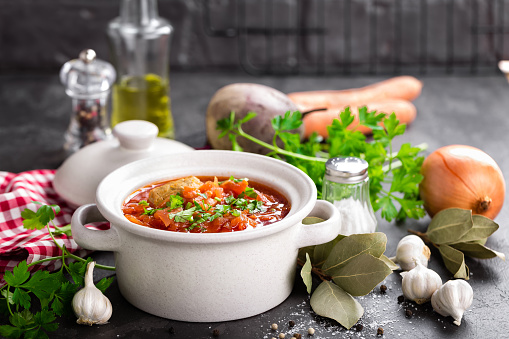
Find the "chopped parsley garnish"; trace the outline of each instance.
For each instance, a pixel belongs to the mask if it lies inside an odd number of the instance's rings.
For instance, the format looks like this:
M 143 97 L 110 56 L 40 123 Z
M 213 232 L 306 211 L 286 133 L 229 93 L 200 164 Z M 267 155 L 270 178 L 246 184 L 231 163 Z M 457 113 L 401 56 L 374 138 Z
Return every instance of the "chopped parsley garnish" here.
M 169 216 L 172 219 L 176 222 L 193 222 L 194 220 L 193 216 L 196 209 L 196 207 L 191 207 L 191 208 L 183 210 L 177 213 L 170 213 Z
M 238 197 L 241 198 L 242 198 L 246 196 L 252 198 L 256 198 L 258 195 L 254 189 L 250 187 L 247 187 L 244 192 L 241 192 Z
M 144 212 L 141 214 L 148 215 L 152 215 L 158 210 L 160 209 L 156 209 L 148 208 L 150 209 L 144 208 Z
M 184 198 L 178 194 L 176 195 L 174 195 L 170 196 L 170 202 L 169 200 L 166 204 L 166 206 L 171 210 L 182 207 L 183 206 Z
M 244 181 L 248 181 L 250 179 L 246 178 L 242 178 L 238 179 L 233 177 L 234 176 L 230 176 L 228 180 L 223 181 L 219 182 L 219 186 L 220 185 L 229 180 L 230 181 L 234 182 L 235 183 L 239 183 Z
M 179 194 L 170 196 L 170 200 L 166 202 L 166 206 L 162 208 L 151 208 L 146 200 L 139 201 L 139 205 L 144 206 L 144 215 L 153 215 L 159 210 L 167 210 L 169 218 L 179 223 L 190 223 L 186 230 L 190 231 L 200 226 L 202 232 L 206 230 L 201 224 L 207 222 L 211 222 L 217 218 L 229 215 L 236 217 L 240 216 L 245 211 L 251 213 L 264 212 L 263 201 L 255 200 L 258 196 L 257 192 L 252 187 L 247 187 L 244 191 L 239 194 L 237 198 L 232 195 L 226 196 L 223 200 L 218 197 L 213 198 L 219 203 L 214 206 L 207 204 L 203 200 L 202 202 L 194 201 L 187 202 L 184 208 L 184 198 Z M 238 183 L 248 179 L 236 179 L 232 177 L 228 180 Z M 198 193 L 198 195 L 205 199 L 209 199 L 206 193 Z M 170 212 L 181 207 L 183 210 L 173 213 Z

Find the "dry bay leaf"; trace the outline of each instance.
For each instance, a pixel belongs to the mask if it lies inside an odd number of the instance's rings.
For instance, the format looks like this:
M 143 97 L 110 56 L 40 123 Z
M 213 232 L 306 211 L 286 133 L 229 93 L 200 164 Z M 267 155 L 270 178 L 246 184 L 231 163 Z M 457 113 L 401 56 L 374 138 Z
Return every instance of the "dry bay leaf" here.
M 464 243 L 452 244 L 451 246 L 456 249 L 462 252 L 466 255 L 470 257 L 482 259 L 487 259 L 491 258 L 498 257 L 505 261 L 505 256 L 503 253 L 495 251 L 477 242 L 467 242 L 469 243 Z
M 334 282 L 345 291 L 353 296 L 362 296 L 367 294 L 373 290 L 373 288 L 386 278 L 392 271 L 384 261 L 368 253 L 364 253 L 349 260 L 346 265 L 333 269 L 328 272 L 332 277 Z
M 306 285 L 307 290 L 308 294 L 311 294 L 312 288 L 312 273 L 311 275 L 312 266 L 309 254 L 306 253 L 306 261 L 301 270 L 301 276 L 305 285 Z
M 378 258 L 384 253 L 386 248 L 387 238 L 385 234 L 381 232 L 375 232 L 377 233 L 357 234 L 351 235 L 340 240 L 331 251 L 322 268 L 325 273 L 331 275 L 329 271 L 339 269 L 347 264 L 348 262 L 356 257 L 366 253 L 370 254 L 375 257 Z
M 469 210 L 458 208 L 449 208 L 441 211 L 436 214 L 431 221 L 426 234 L 431 241 L 436 244 L 446 244 L 455 242 L 466 234 L 473 226 L 473 222 L 471 210 Z
M 302 224 L 309 225 L 319 223 L 324 221 L 324 219 L 318 217 L 308 216 L 309 217 L 305 217 L 302 221 Z
M 337 321 L 347 329 L 349 329 L 356 324 L 364 312 L 362 306 L 349 294 L 333 283 L 324 280 L 318 287 L 313 294 L 310 301 L 311 306 L 314 312 L 321 316 L 327 317 Z
M 453 273 L 455 278 L 462 278 L 469 281 L 469 270 L 466 264 L 465 265 L 464 255 L 462 252 L 448 245 L 443 244 L 438 247 L 445 265 L 448 270 Z
M 455 243 L 464 243 L 486 239 L 490 236 L 496 231 L 498 230 L 499 226 L 496 222 L 484 216 L 480 215 L 472 215 L 473 227 L 465 234 L 459 239 Z
M 341 234 L 336 237 L 336 238 L 329 242 L 324 244 L 314 246 L 313 257 L 313 262 L 316 267 L 321 267 L 325 262 L 327 258 L 336 244 L 344 238 L 347 236 L 341 235 Z
M 383 261 L 389 268 L 390 269 L 394 271 L 394 270 L 398 270 L 401 268 L 390 259 L 387 256 L 383 255 L 378 258 Z
M 313 254 L 315 246 L 307 246 L 309 247 L 304 247 L 299 249 L 298 254 L 298 260 L 299 260 L 303 263 L 307 262 L 306 261 L 306 255 L 308 255 L 309 256 L 311 261 L 314 262 Z

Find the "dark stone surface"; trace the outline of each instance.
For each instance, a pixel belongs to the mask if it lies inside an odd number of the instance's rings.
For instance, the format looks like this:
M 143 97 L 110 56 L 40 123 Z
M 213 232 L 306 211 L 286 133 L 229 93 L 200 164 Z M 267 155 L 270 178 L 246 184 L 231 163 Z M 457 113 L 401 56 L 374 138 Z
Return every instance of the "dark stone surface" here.
M 466 313 L 460 327 L 453 325 L 451 318 L 445 318 L 434 312 L 429 304 L 418 306 L 409 302 L 398 303 L 397 298 L 402 294 L 399 274 L 393 273 L 383 283 L 389 288 L 385 294 L 381 294 L 378 287 L 366 296 L 357 298 L 366 311 L 360 321 L 364 327 L 362 331 L 346 330 L 335 322 L 318 316 L 311 311 L 305 288 L 297 274 L 293 294 L 279 306 L 263 314 L 246 319 L 221 323 L 190 323 L 173 321 L 153 316 L 136 309 L 122 297 L 115 282 L 107 292 L 114 308 L 110 324 L 90 327 L 77 325 L 73 316 L 60 320 L 60 329 L 49 337 L 55 338 L 212 338 L 214 328 L 220 331 L 220 338 L 273 338 L 279 333 L 270 330 L 271 323 L 278 323 L 280 331 L 305 334 L 309 326 L 316 330 L 315 338 L 375 338 L 378 326 L 384 328 L 384 338 L 505 338 L 509 332 L 507 317 L 509 310 L 509 266 L 500 259 L 483 260 L 467 259 L 471 274 L 469 282 L 474 289 L 474 303 Z M 423 77 L 424 88 L 421 96 L 415 101 L 419 116 L 397 143 L 396 148 L 403 142 L 428 143 L 430 151 L 449 144 L 467 144 L 483 149 L 497 161 L 506 177 L 509 170 L 508 129 L 509 86 L 502 75 L 485 77 Z M 62 153 L 63 135 L 69 121 L 70 103 L 59 83 L 56 75 L 28 76 L 0 76 L 0 170 L 16 172 L 38 168 L 56 168 L 63 159 Z M 255 82 L 271 86 L 284 92 L 317 89 L 337 89 L 363 86 L 383 78 L 377 77 L 340 78 L 336 77 L 256 77 L 239 74 L 219 73 L 175 73 L 171 74 L 173 110 L 177 129 L 177 139 L 195 147 L 202 147 L 206 144 L 204 116 L 209 99 L 219 87 L 236 82 Z M 410 220 L 401 225 L 385 222 L 378 217 L 380 230 L 388 235 L 387 256 L 394 256 L 397 243 L 410 229 L 424 231 L 429 223 L 428 217 L 418 221 Z M 487 245 L 491 248 L 509 254 L 509 211 L 506 203 L 496 220 L 502 226 L 489 240 Z M 438 253 L 433 250 L 430 265 L 445 281 L 453 278 L 444 266 Z M 100 263 L 113 264 L 113 255 L 108 252 L 98 252 L 93 255 Z M 290 332 L 287 325 L 290 320 L 295 321 L 295 326 Z M 97 270 L 96 279 L 109 274 Z M 411 319 L 405 316 L 406 308 L 413 312 Z M 173 326 L 174 334 L 169 333 Z

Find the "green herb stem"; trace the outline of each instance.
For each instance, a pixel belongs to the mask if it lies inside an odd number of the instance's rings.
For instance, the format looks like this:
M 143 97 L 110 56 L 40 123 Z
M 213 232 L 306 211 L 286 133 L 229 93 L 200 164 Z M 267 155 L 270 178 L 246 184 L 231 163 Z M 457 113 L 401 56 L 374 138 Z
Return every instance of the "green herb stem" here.
M 49 222 L 46 226 L 50 236 L 54 242 L 57 247 L 61 250 L 63 254 L 67 252 L 67 256 L 74 259 L 79 261 L 86 262 L 86 259 L 84 259 L 71 253 L 64 247 L 60 246 L 54 237 L 52 232 L 49 227 Z M 61 257 L 63 256 L 59 256 L 57 257 L 53 257 L 39 260 L 28 265 L 28 266 L 32 266 L 43 262 L 54 260 L 62 259 L 62 266 L 66 265 L 65 264 L 65 260 Z M 95 266 L 102 269 L 109 270 L 115 270 L 115 267 L 108 266 L 104 265 L 96 264 Z M 53 222 L 52 222 L 54 226 L 55 226 Z
M 58 244 L 58 243 L 54 237 L 52 232 L 49 227 L 49 222 L 46 226 L 47 229 L 50 236 L 57 247 L 63 252 L 64 252 L 64 248 Z M 55 228 L 55 225 L 52 221 L 52 223 Z
M 62 259 L 62 256 L 56 256 L 52 257 L 47 257 L 47 258 L 32 262 L 26 265 L 29 267 L 40 264 L 46 262 L 55 260 Z M 115 267 L 114 266 L 110 266 L 98 264 L 96 264 L 95 267 L 106 270 L 114 271 Z M 67 257 L 69 257 L 77 260 L 82 262 L 86 262 L 86 260 L 67 251 Z
M 308 156 L 288 151 L 285 150 L 262 141 L 244 132 L 239 124 L 238 129 L 238 134 L 243 137 L 262 146 L 271 150 L 279 154 L 296 158 L 308 161 L 322 162 L 325 163 L 328 159 Z
M 382 169 L 385 173 L 389 172 L 393 169 L 395 169 L 401 167 L 402 165 L 401 161 L 397 160 L 399 161 L 392 162 L 392 160 L 397 154 L 397 152 L 396 152 L 389 154 L 389 159 L 391 159 L 389 164 L 382 167 Z M 428 148 L 428 144 L 426 143 L 422 143 L 420 144 L 415 146 L 415 147 L 420 149 L 420 151 L 423 151 L 427 149 Z
M 10 314 L 13 315 L 13 313 L 10 306 L 9 297 L 9 293 L 10 293 L 8 285 L 5 286 L 7 286 L 6 291 L 6 295 L 7 307 L 9 311 Z

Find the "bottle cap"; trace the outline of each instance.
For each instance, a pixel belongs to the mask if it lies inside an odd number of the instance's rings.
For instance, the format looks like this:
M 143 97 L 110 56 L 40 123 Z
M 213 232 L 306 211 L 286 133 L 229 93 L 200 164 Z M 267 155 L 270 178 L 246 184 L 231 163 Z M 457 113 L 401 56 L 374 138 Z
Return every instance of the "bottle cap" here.
M 368 176 L 368 165 L 367 161 L 359 158 L 353 157 L 334 157 L 336 158 L 331 158 L 326 162 L 325 179 L 328 180 L 339 183 L 345 183 L 349 184 L 358 183 L 364 181 Z
M 96 58 L 96 54 L 94 50 L 90 49 L 85 49 L 80 54 L 78 59 L 74 59 L 67 62 L 63 65 L 60 71 L 60 80 L 66 89 L 66 93 L 73 98 L 82 99 L 96 99 L 108 94 L 116 78 L 116 73 L 114 67 L 109 63 L 100 59 Z

